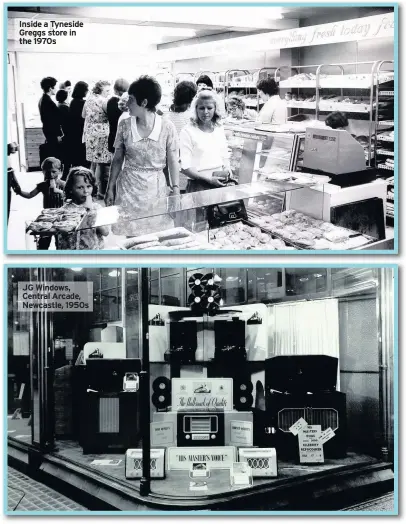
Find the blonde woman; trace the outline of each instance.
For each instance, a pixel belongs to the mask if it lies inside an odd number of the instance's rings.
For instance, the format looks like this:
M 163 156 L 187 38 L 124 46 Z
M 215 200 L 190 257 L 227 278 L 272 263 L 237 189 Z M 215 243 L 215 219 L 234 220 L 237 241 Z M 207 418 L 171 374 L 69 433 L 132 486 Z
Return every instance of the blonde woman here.
M 217 95 L 212 91 L 203 89 L 197 93 L 191 107 L 191 121 L 180 131 L 180 156 L 182 172 L 188 177 L 186 192 L 193 192 L 225 186 L 225 181 L 230 171 L 228 148 L 224 129 L 221 123 L 221 117 Z

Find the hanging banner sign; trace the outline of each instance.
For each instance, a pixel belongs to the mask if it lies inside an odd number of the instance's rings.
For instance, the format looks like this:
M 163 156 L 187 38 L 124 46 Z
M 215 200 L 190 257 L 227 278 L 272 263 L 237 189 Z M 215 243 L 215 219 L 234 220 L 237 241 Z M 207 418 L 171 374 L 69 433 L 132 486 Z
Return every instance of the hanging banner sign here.
M 220 41 L 206 43 L 161 50 L 156 53 L 160 61 L 180 60 L 197 57 L 236 54 L 257 51 L 268 51 L 272 49 L 280 49 L 320 45 L 383 38 L 393 38 L 395 25 L 394 12 L 379 15 L 312 26 L 242 37 Z

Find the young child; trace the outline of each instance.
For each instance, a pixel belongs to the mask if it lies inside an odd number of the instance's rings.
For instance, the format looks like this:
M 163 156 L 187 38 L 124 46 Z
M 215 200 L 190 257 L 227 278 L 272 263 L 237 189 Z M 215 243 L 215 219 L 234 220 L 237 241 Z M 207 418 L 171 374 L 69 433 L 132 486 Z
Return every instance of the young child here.
M 19 149 L 17 144 L 13 142 L 7 145 L 7 157 L 8 155 L 7 164 L 7 168 L 8 190 L 8 206 L 7 223 L 9 219 L 12 191 L 14 191 L 16 195 L 21 195 L 21 188 L 19 184 L 15 175 L 14 170 L 11 164 L 10 159 L 10 155 L 15 154 Z
M 63 208 L 68 214 L 70 210 L 74 212 L 81 208 L 87 212 L 96 210 L 101 208 L 101 205 L 93 201 L 92 197 L 97 194 L 97 189 L 96 180 L 93 174 L 89 169 L 82 167 L 74 167 L 70 170 L 65 187 L 65 192 L 66 202 Z M 105 226 L 85 229 L 79 231 L 69 232 L 59 232 L 57 235 L 57 250 L 98 250 L 104 248 L 104 242 L 103 237 L 109 235 L 109 228 Z
M 54 157 L 48 157 L 43 162 L 41 167 L 44 177 L 44 181 L 40 183 L 30 192 L 20 191 L 19 195 L 27 199 L 33 198 L 42 192 L 43 195 L 43 209 L 58 208 L 62 207 L 64 202 L 64 192 L 65 182 L 61 180 L 63 167 L 60 160 Z M 38 242 L 37 247 L 38 250 L 47 250 L 49 247 L 53 236 L 41 236 Z

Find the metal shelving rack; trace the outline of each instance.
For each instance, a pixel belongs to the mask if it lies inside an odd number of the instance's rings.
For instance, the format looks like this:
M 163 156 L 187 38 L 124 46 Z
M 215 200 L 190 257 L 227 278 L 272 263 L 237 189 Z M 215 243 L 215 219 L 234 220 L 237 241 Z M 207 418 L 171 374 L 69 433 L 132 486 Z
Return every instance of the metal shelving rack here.
M 283 89 L 315 89 L 315 102 L 288 102 L 288 108 L 295 109 L 311 109 L 315 111 L 315 118 L 320 120 L 320 113 L 324 112 L 339 111 L 350 113 L 368 115 L 369 125 L 369 138 L 367 158 L 367 165 L 371 166 L 373 156 L 376 152 L 373 142 L 373 138 L 379 125 L 394 125 L 393 121 L 377 121 L 378 112 L 375 111 L 375 107 L 379 101 L 379 76 L 384 73 L 381 70 L 382 65 L 388 63 L 394 63 L 387 61 L 376 61 L 372 62 L 359 62 L 328 64 L 297 66 L 291 68 L 292 71 L 312 68 L 316 70 L 316 78 L 307 82 L 287 83 L 279 87 Z M 357 69 L 360 65 L 371 65 L 370 82 L 358 85 L 345 84 L 344 80 L 333 82 L 329 85 L 323 85 L 322 71 L 328 68 L 334 67 L 339 69 L 340 74 L 335 76 L 344 78 L 345 71 L 344 67 L 352 67 Z M 322 104 L 321 95 L 321 89 L 340 89 L 342 98 L 344 89 L 365 90 L 369 91 L 368 99 L 370 103 L 352 104 L 340 102 L 329 105 Z
M 393 72 L 393 61 L 382 61 L 377 64 L 376 71 L 377 84 L 375 98 L 375 165 L 382 177 L 387 178 L 388 183 L 387 206 L 387 220 L 392 221 L 394 218 L 394 199 L 392 195 L 394 188 L 394 164 L 396 162 L 394 146 L 394 136 L 387 136 L 385 135 L 380 138 L 379 131 L 380 126 L 386 126 L 394 128 L 394 103 L 392 107 L 391 119 L 386 117 L 384 120 L 379 120 L 379 106 L 382 99 L 394 102 L 395 91 L 391 90 L 386 86 L 380 90 L 382 74 L 389 72 L 383 67 L 391 67 L 390 72 Z M 385 163 L 387 159 L 393 159 L 394 163 Z M 388 212 L 388 204 L 390 207 L 390 212 Z
M 229 93 L 231 89 L 250 89 L 254 87 L 253 85 L 248 86 L 244 84 L 240 86 L 237 82 L 233 83 L 233 79 L 236 76 L 230 76 L 236 73 L 241 73 L 246 76 L 251 73 L 247 70 L 232 69 L 226 71 L 225 74 L 224 90 L 225 98 L 225 102 L 228 99 Z
M 385 89 L 386 90 L 380 90 L 380 80 L 382 73 L 387 72 L 386 70 L 382 72 L 382 67 L 389 65 L 391 65 L 393 71 L 393 61 L 382 61 L 377 64 L 376 70 L 377 86 L 375 96 L 375 129 L 376 133 L 375 148 L 375 166 L 379 169 L 394 171 L 394 167 L 386 164 L 382 162 L 382 157 L 394 157 L 394 139 L 390 137 L 382 137 L 380 140 L 378 132 L 380 126 L 394 127 L 394 120 L 393 107 L 392 110 L 392 118 L 386 118 L 383 120 L 379 120 L 379 106 L 383 96 L 387 99 L 394 99 L 394 91 Z

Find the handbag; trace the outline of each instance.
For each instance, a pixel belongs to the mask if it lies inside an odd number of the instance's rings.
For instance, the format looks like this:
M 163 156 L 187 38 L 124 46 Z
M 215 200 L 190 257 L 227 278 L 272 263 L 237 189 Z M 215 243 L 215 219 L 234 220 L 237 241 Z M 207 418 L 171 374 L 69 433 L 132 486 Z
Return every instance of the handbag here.
M 222 204 L 218 204 L 208 207 L 207 212 L 207 220 L 210 228 L 215 228 L 220 227 L 230 222 L 233 222 L 239 220 L 247 220 L 247 214 L 244 202 L 242 199 L 237 201 L 233 201 Z M 237 185 L 236 181 L 231 178 L 225 186 Z

